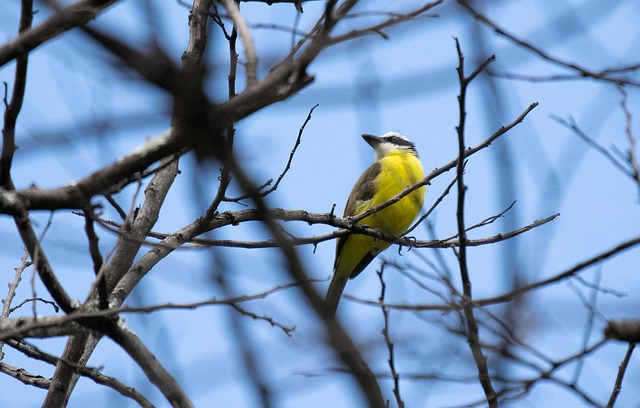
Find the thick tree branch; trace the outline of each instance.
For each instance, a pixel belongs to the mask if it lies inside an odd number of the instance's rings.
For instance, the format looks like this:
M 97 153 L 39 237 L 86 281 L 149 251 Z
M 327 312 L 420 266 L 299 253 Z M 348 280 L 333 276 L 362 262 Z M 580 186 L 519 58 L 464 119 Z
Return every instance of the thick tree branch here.
M 146 236 L 157 220 L 160 209 L 178 171 L 177 160 L 170 156 L 183 148 L 177 140 L 186 140 L 184 133 L 193 129 L 199 122 L 193 121 L 192 115 L 200 113 L 202 110 L 190 111 L 190 102 L 199 103 L 198 97 L 187 103 L 187 96 L 183 93 L 175 94 L 175 102 L 172 126 L 164 135 L 145 145 L 143 149 L 137 151 L 109 167 L 115 173 L 107 173 L 110 179 L 105 186 L 116 183 L 130 174 L 143 169 L 157 160 L 161 160 L 161 169 L 154 176 L 145 191 L 145 199 L 141 208 L 127 219 L 123 231 L 123 236 L 132 236 L 133 240 L 120 239 L 114 256 L 102 271 L 106 284 L 107 294 L 126 274 L 141 246 L 138 241 Z M 62 359 L 64 363 L 58 364 L 45 404 L 53 406 L 62 406 L 66 404 L 78 378 L 77 370 L 65 362 L 69 361 L 83 367 L 100 339 L 102 335 L 82 333 L 69 339 Z M 128 334 L 114 329 L 108 324 L 101 329 L 109 330 L 109 335 L 123 347 L 134 347 L 126 351 L 132 353 L 136 350 L 146 357 L 135 359 L 169 400 L 182 406 L 192 406 L 185 394 L 157 361 L 151 361 L 145 350 L 136 343 Z M 188 85 L 200 85 L 199 67 L 206 42 L 206 29 L 210 0 L 196 0 L 190 21 L 191 35 L 183 60 L 183 69 L 181 74 L 192 79 L 184 83 Z M 107 37 L 97 34 L 93 37 L 126 61 L 129 57 L 139 64 L 138 54 Z M 98 295 L 94 290 L 86 302 L 90 304 Z M 128 172 L 118 173 L 125 167 L 131 167 Z M 93 194 L 85 194 L 84 199 L 90 199 Z M 180 92 L 190 92 L 191 88 L 187 87 Z M 152 67 L 149 75 L 156 73 Z M 163 78 L 152 78 L 162 82 Z M 121 165 L 124 159 L 127 166 Z M 154 157 L 146 163 L 149 156 Z M 205 38 L 197 37 L 205 34 Z

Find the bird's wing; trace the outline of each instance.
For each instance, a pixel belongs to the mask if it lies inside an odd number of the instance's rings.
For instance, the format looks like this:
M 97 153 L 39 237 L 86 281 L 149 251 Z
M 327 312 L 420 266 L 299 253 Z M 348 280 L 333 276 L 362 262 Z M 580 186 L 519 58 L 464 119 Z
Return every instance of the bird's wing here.
M 356 209 L 360 203 L 367 201 L 372 199 L 375 193 L 375 186 L 374 182 L 381 170 L 380 164 L 377 161 L 364 171 L 354 186 L 351 192 L 342 217 L 347 217 L 355 215 Z M 337 241 L 336 250 L 336 262 L 340 253 L 348 235 L 340 237 Z
M 375 193 L 375 186 L 374 182 L 380 173 L 381 169 L 381 166 L 377 161 L 364 171 L 352 189 L 342 217 L 346 217 L 356 215 L 355 212 L 358 203 L 372 199 Z

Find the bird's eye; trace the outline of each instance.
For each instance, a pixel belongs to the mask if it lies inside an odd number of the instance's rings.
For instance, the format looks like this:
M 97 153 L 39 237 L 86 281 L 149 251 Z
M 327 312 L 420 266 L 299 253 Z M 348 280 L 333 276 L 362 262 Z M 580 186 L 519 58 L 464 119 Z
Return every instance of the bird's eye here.
M 411 146 L 411 143 L 404 139 L 396 136 L 392 136 L 387 139 L 388 141 L 389 142 L 397 146 Z

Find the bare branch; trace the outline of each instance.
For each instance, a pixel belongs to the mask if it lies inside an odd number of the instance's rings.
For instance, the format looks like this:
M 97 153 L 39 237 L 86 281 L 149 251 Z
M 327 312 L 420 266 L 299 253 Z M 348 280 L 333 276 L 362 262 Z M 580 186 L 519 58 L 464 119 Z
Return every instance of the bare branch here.
M 398 407 L 399 408 L 404 408 L 405 406 L 400 393 L 400 385 L 399 383 L 400 377 L 396 370 L 395 363 L 394 344 L 391 339 L 389 333 L 389 309 L 384 305 L 386 286 L 383 276 L 384 270 L 384 262 L 377 273 L 381 284 L 381 291 L 379 299 L 380 306 L 383 314 L 384 326 L 382 330 L 383 337 L 387 346 L 389 356 L 388 360 L 391 376 L 393 379 L 394 386 L 393 391 Z
M 633 352 L 635 348 L 635 343 L 630 343 L 628 347 L 624 358 L 619 367 L 618 374 L 609 400 L 607 403 L 606 408 L 613 408 L 615 404 L 617 398 L 622 388 L 622 382 Z
M 289 244 L 294 245 L 313 245 L 351 233 L 355 233 L 370 236 L 407 247 L 426 248 L 454 248 L 460 245 L 459 241 L 453 239 L 458 235 L 446 239 L 424 240 L 418 240 L 411 237 L 396 238 L 379 230 L 353 223 L 349 218 L 339 218 L 330 213 L 312 213 L 301 210 L 288 210 L 273 208 L 268 213 L 273 219 L 290 222 L 299 221 L 310 225 L 319 224 L 330 225 L 341 229 L 327 234 L 305 237 L 299 237 L 289 236 Z M 151 230 L 146 236 L 153 238 L 161 239 L 161 242 L 149 242 L 142 240 L 137 241 L 153 247 L 165 247 L 170 251 L 180 248 L 196 248 L 214 246 L 237 248 L 271 248 L 278 247 L 280 243 L 275 240 L 253 241 L 243 241 L 227 239 L 213 239 L 195 238 L 203 229 L 207 231 L 260 219 L 259 213 L 254 209 L 231 212 L 217 213 L 206 228 L 202 225 L 202 219 L 173 233 L 162 233 Z M 467 246 L 480 246 L 505 241 L 552 221 L 561 214 L 557 213 L 535 221 L 518 229 L 484 238 L 467 240 Z M 109 230 L 117 234 L 124 224 L 115 221 L 98 219 L 99 223 Z M 129 236 L 121 236 L 127 240 L 135 240 Z M 187 242 L 197 246 L 184 247 Z M 180 239 L 174 240 L 178 235 Z
M 13 281 L 9 284 L 7 296 L 2 300 L 2 312 L 0 315 L 0 317 L 7 318 L 12 311 L 11 304 L 15 296 L 15 293 L 20 282 L 22 278 L 22 274 L 26 268 L 32 265 L 32 263 L 28 261 L 29 254 L 25 249 L 25 253 L 21 259 L 21 263 L 19 267 L 15 269 L 15 273 Z
M 242 15 L 238 6 L 234 0 L 221 0 L 228 13 L 229 18 L 233 21 L 234 27 L 237 31 L 243 43 L 245 54 L 245 63 L 247 87 L 250 87 L 258 81 L 257 76 L 258 60 L 253 40 L 248 26 Z
M 288 171 L 290 170 L 293 158 L 301 142 L 302 135 L 306 126 L 311 119 L 312 113 L 319 105 L 315 104 L 310 110 L 305 120 L 301 126 L 298 133 L 294 146 L 291 151 L 287 162 L 284 169 L 278 177 L 272 187 L 260 193 L 263 197 L 268 195 L 277 189 L 280 183 Z M 225 200 L 230 201 L 238 202 L 246 199 L 250 197 L 250 194 L 246 194 L 238 197 L 230 198 L 226 197 Z M 271 184 L 273 180 L 269 179 L 266 183 L 259 187 L 259 191 Z
M 10 339 L 20 339 L 28 337 L 37 338 L 44 338 L 64 336 L 81 333 L 87 330 L 73 318 L 69 318 L 75 314 L 61 316 L 40 316 L 36 318 L 24 317 L 0 319 L 0 341 L 4 341 Z
M 0 187 L 0 213 L 18 214 L 21 208 L 28 210 L 82 209 L 85 205 L 89 204 L 90 199 L 108 189 L 115 183 L 128 177 L 132 174 L 143 170 L 155 162 L 180 150 L 180 145 L 176 133 L 170 128 L 161 135 L 148 141 L 143 145 L 128 155 L 120 158 L 112 164 L 85 177 L 59 188 L 47 190 L 31 187 L 18 192 L 6 191 Z
M 436 0 L 412 11 L 404 14 L 396 13 L 392 13 L 390 18 L 381 23 L 360 29 L 356 29 L 340 35 L 332 37 L 329 40 L 331 44 L 335 44 L 347 41 L 367 35 L 376 34 L 385 39 L 389 38 L 384 32 L 385 29 L 396 25 L 403 22 L 411 20 L 442 4 L 444 0 Z
M 8 364 L 0 360 L 0 372 L 5 374 L 16 379 L 26 385 L 35 386 L 33 387 L 44 389 L 48 389 L 50 385 L 50 380 L 43 377 L 39 375 L 33 374 L 25 370 L 26 369 L 16 367 Z
M 4 101 L 5 105 L 4 120 L 4 125 L 2 131 L 2 150 L 0 154 L 0 187 L 9 190 L 14 189 L 10 171 L 14 153 L 16 149 L 15 138 L 15 129 L 18 116 L 22 107 L 26 85 L 28 60 L 28 53 L 23 53 L 17 57 L 13 91 L 10 102 L 8 104 L 5 96 Z M 32 10 L 33 4 L 32 0 L 22 1 L 21 14 L 19 26 L 19 33 L 23 33 L 31 28 L 32 18 Z M 5 84 L 5 94 L 6 92 L 6 82 Z
M 468 343 L 477 367 L 479 380 L 485 394 L 489 407 L 498 407 L 498 401 L 489 372 L 486 357 L 483 353 L 479 337 L 479 331 L 472 302 L 472 284 L 469 276 L 467 260 L 467 240 L 464 213 L 465 207 L 465 193 L 467 188 L 464 184 L 464 168 L 463 164 L 466 150 L 465 143 L 466 103 L 466 95 L 468 84 L 495 58 L 489 58 L 473 72 L 470 76 L 466 77 L 464 71 L 464 57 L 457 37 L 455 41 L 459 64 L 457 69 L 460 86 L 460 93 L 458 97 L 459 107 L 459 123 L 456 128 L 458 137 L 457 189 L 458 196 L 457 207 L 457 217 L 458 233 L 460 244 L 457 254 L 464 294 L 462 304 L 467 327 L 467 333 Z

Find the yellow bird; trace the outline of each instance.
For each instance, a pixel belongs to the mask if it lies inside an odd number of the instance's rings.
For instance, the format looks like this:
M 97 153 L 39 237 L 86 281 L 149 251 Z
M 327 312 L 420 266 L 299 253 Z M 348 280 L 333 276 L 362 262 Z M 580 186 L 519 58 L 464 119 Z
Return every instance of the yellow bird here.
M 397 195 L 408 186 L 415 184 L 424 178 L 424 172 L 414 144 L 399 133 L 391 132 L 379 137 L 367 134 L 362 135 L 363 139 L 374 149 L 376 161 L 360 177 L 352 189 L 344 211 L 343 217 L 358 215 L 373 207 L 390 199 Z M 370 236 L 359 234 L 350 234 L 339 238 L 337 242 L 333 276 L 327 292 L 325 301 L 330 311 L 335 313 L 347 280 L 355 277 L 363 271 L 377 255 L 389 247 L 390 243 Z M 402 236 L 421 212 L 426 188 L 423 186 L 407 195 L 397 202 L 361 220 L 358 224 L 366 225 L 397 237 Z

